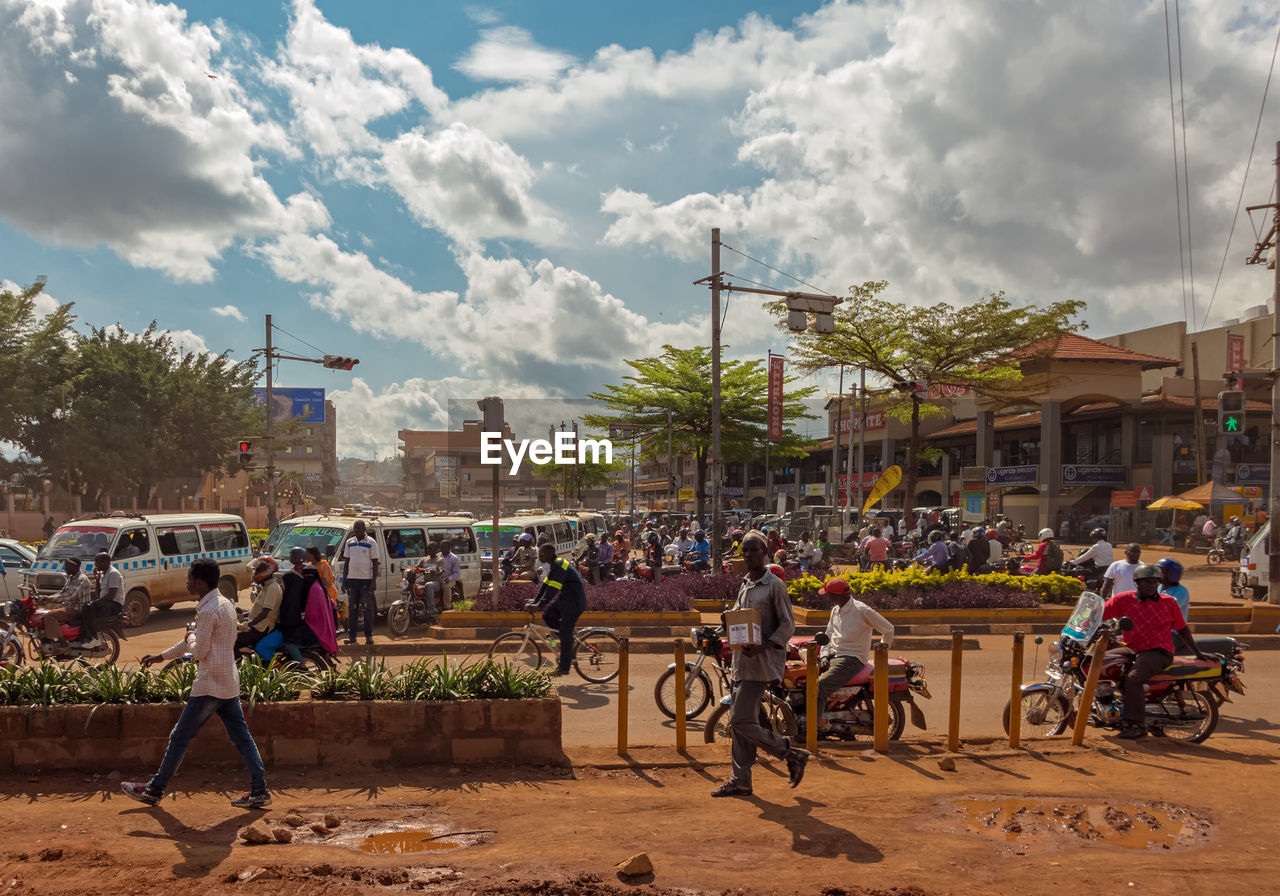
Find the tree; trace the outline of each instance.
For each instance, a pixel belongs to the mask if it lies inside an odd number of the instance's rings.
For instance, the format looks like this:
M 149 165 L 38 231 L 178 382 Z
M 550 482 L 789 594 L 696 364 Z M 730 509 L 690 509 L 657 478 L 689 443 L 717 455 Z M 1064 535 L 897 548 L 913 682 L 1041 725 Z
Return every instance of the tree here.
M 76 340 L 68 384 L 52 398 L 56 413 L 33 427 L 27 447 L 40 461 L 47 473 L 85 495 L 90 507 L 98 507 L 104 494 L 127 489 L 135 493 L 140 506 L 147 506 L 156 485 L 166 478 L 197 476 L 221 467 L 231 473 L 234 440 L 263 429 L 265 412 L 251 392 L 258 373 L 254 362 L 232 363 L 225 354 L 181 354 L 168 334 L 156 331 L 154 322 L 142 335 L 132 335 L 117 327 L 93 328 L 89 336 Z
M 560 464 L 552 461 L 542 464 L 533 464 L 531 471 L 536 478 L 558 481 L 566 504 L 576 499 L 579 504 L 583 492 L 610 483 L 616 473 L 624 469 L 624 465 L 618 461 L 607 463 L 578 463 Z
M 704 514 L 708 460 L 712 443 L 711 416 L 711 352 L 709 346 L 681 349 L 665 344 L 661 356 L 625 362 L 636 372 L 623 378 L 624 384 L 606 386 L 604 391 L 587 395 L 602 402 L 615 413 L 586 415 L 583 421 L 598 431 L 620 426 L 642 439 L 650 439 L 649 449 L 641 452 L 652 457 L 665 456 L 669 410 L 673 450 L 678 455 L 691 455 L 695 458 L 697 516 Z M 721 363 L 721 439 L 723 460 L 749 462 L 761 457 L 767 438 L 768 373 L 762 360 L 750 361 L 726 361 Z M 816 391 L 813 387 L 788 391 L 784 405 L 784 438 L 771 444 L 774 458 L 805 457 L 807 440 L 793 433 L 789 424 L 800 419 L 812 419 L 802 402 Z
M 70 327 L 75 318 L 70 314 L 71 304 L 63 304 L 42 318 L 36 310 L 37 298 L 44 289 L 46 279 L 42 277 L 19 292 L 0 291 L 0 430 L 5 439 L 27 450 L 31 426 L 55 413 L 55 402 L 69 381 L 73 342 Z M 18 465 L 0 458 L 0 476 L 7 478 Z
M 793 357 L 800 368 L 811 371 L 840 365 L 861 366 L 886 381 L 893 391 L 885 412 L 899 420 L 910 421 L 909 460 L 904 471 L 906 507 L 913 507 L 921 448 L 920 417 L 944 412 L 928 402 L 919 385 L 949 385 L 969 388 L 980 395 L 1002 403 L 1013 403 L 1026 394 L 1019 362 L 1031 358 L 1037 344 L 1050 344 L 1048 337 L 1085 326 L 1074 319 L 1086 306 L 1080 301 L 1055 302 L 1044 308 L 1015 306 L 1000 291 L 973 305 L 958 308 L 942 302 L 926 307 L 888 301 L 879 297 L 889 286 L 886 281 L 868 281 L 850 288 L 850 298 L 835 308 L 835 332 L 823 335 L 810 331 L 793 334 Z M 785 303 L 771 303 L 770 309 L 785 318 Z

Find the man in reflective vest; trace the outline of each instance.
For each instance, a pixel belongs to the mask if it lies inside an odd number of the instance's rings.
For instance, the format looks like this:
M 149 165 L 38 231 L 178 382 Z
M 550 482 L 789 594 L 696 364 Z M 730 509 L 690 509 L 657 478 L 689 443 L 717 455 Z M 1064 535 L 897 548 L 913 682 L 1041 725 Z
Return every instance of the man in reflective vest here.
M 543 582 L 536 597 L 530 604 L 533 608 L 545 608 L 542 617 L 547 626 L 558 631 L 560 644 L 559 664 L 554 676 L 562 676 L 568 674 L 573 664 L 575 651 L 574 632 L 577 621 L 586 608 L 585 589 L 583 581 L 575 566 L 565 559 L 556 557 L 555 545 L 545 544 L 539 548 L 539 561 L 550 566 L 550 570 Z

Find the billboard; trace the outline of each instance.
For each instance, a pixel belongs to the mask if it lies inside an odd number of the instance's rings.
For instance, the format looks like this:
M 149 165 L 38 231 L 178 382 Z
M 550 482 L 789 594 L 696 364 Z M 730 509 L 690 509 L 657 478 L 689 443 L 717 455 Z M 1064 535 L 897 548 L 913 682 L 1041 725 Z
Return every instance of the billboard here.
M 309 423 L 325 424 L 325 390 L 321 388 L 272 388 L 273 406 L 271 419 L 273 423 L 284 423 L 299 417 Z M 254 398 L 265 405 L 267 397 L 265 388 L 254 388 Z

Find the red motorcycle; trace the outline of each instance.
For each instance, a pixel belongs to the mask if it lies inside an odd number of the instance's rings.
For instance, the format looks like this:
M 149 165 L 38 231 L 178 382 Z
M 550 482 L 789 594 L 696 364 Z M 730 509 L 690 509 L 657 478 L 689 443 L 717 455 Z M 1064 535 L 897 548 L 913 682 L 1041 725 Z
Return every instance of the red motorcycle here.
M 0 665 L 19 665 L 27 659 L 113 664 L 119 656 L 120 640 L 123 635 L 123 619 L 119 605 L 114 601 L 96 601 L 88 606 L 85 613 L 95 613 L 92 637 L 83 624 L 61 624 L 61 631 L 65 644 L 46 639 L 44 618 L 49 611 L 38 608 L 34 596 L 25 590 L 21 600 L 7 602 L 3 607 L 11 624 L 0 635 Z

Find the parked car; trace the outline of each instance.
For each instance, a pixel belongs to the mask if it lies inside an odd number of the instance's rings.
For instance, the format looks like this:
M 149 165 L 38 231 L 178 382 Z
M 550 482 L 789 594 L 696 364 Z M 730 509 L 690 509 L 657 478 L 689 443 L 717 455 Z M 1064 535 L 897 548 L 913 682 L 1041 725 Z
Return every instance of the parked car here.
M 0 597 L 0 601 L 16 600 L 20 598 L 19 586 L 21 582 L 21 571 L 32 566 L 36 558 L 36 552 L 21 542 L 11 539 L 0 539 Z

